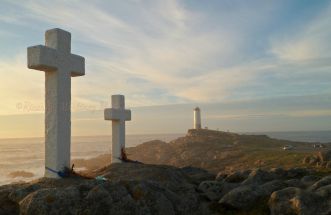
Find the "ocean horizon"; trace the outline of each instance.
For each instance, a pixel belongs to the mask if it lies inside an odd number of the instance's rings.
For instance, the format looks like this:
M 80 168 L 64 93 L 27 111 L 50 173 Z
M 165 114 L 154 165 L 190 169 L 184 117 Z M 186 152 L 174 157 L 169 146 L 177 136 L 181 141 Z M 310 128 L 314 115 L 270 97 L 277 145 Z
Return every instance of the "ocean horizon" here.
M 0 139 L 0 185 L 22 181 L 32 180 L 43 176 L 44 156 L 44 138 L 39 137 L 37 138 L 12 138 Z M 89 159 L 104 154 L 111 153 L 111 136 L 74 136 L 72 139 L 71 154 L 73 159 Z M 297 131 L 295 132 L 245 132 L 245 134 L 264 134 L 273 138 L 296 141 L 309 142 L 331 143 L 331 131 Z M 180 134 L 143 134 L 127 135 L 126 140 L 126 147 L 133 147 L 145 142 L 158 139 L 163 141 L 168 142 L 184 135 L 179 133 Z M 31 173 L 31 177 L 26 178 L 14 174 L 22 171 Z

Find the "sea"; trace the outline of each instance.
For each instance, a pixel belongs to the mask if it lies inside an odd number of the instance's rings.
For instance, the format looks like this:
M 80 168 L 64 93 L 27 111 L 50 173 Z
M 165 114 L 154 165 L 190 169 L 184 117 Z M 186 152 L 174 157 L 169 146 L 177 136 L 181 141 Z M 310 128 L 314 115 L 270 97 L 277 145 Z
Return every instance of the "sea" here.
M 18 139 L 0 139 L 0 185 L 16 182 L 27 181 L 42 177 L 44 170 L 44 160 L 45 152 L 44 154 L 45 147 L 44 142 L 44 138 L 20 138 Z M 99 155 L 111 153 L 111 136 L 87 136 L 83 137 L 72 137 L 71 155 L 72 159 L 89 159 Z M 150 134 L 146 135 L 126 135 L 126 147 L 133 147 L 145 142 L 153 140 L 160 140 L 168 142 L 186 134 Z M 34 175 L 27 177 L 20 176 L 23 171 Z
M 42 177 L 44 170 L 44 138 L 22 138 L 18 139 L 0 139 L 0 185 L 16 182 L 27 181 Z M 87 137 L 72 137 L 72 146 L 71 151 L 72 155 L 72 159 L 89 159 L 103 154 L 107 154 L 111 152 L 111 136 L 89 136 Z M 305 131 L 303 132 L 254 132 L 254 134 L 265 134 L 273 138 L 297 141 L 312 142 L 331 143 L 331 131 Z M 126 140 L 126 147 L 133 147 L 145 142 L 158 139 L 168 142 L 186 134 L 147 134 L 143 135 L 127 135 Z M 29 174 L 28 177 L 23 177 L 23 171 Z

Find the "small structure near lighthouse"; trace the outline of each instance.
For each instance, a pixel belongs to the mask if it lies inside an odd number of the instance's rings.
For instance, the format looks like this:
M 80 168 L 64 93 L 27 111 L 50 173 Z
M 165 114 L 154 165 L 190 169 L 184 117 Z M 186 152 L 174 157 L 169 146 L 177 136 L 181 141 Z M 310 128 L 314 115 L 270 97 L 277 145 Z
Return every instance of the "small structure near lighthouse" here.
M 71 33 L 57 28 L 55 29 L 47 30 L 45 34 L 45 46 L 41 45 L 34 46 L 27 48 L 27 61 L 29 69 L 41 70 L 45 72 L 45 158 L 45 177 L 52 178 L 64 177 L 63 173 L 66 168 L 70 168 L 71 121 L 71 77 L 81 76 L 85 75 L 85 58 L 71 53 Z
M 199 106 L 198 108 L 197 106 L 194 110 L 194 123 L 193 128 L 196 129 L 201 129 L 201 114 Z
M 125 121 L 130 121 L 131 119 L 131 111 L 125 109 L 125 99 L 123 95 L 112 95 L 111 99 L 112 103 L 112 108 L 105 109 L 104 112 L 104 119 L 107 120 L 111 120 L 112 122 L 112 157 L 111 162 L 114 163 L 121 163 L 123 160 L 123 153 L 125 149 Z

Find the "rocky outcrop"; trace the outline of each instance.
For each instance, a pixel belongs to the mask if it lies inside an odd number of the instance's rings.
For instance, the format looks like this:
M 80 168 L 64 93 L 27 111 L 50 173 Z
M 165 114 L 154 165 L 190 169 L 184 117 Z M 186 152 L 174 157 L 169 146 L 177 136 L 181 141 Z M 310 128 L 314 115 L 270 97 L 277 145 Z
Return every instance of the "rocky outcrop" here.
M 227 174 L 221 173 L 216 176 L 202 169 L 192 167 L 178 168 L 161 165 L 152 165 L 133 163 L 125 163 L 121 164 L 114 164 L 96 171 L 85 177 L 77 177 L 58 180 L 45 178 L 29 183 L 8 185 L 0 187 L 0 215 L 7 214 L 129 214 L 228 214 L 244 213 L 246 214 L 329 214 L 331 207 L 331 176 L 319 177 L 315 172 L 300 168 L 286 169 L 277 168 L 269 170 L 257 169 L 235 172 Z M 97 176 L 103 176 L 98 179 L 91 179 Z
M 244 185 L 236 188 L 232 190 L 223 197 L 220 199 L 219 204 L 223 207 L 231 209 L 234 209 L 243 210 L 252 208 L 259 199 L 263 197 L 263 192 L 260 188 L 260 187 L 252 185 Z
M 323 197 L 312 192 L 307 191 L 297 188 L 293 187 L 289 187 L 279 191 L 274 192 L 271 196 L 269 202 L 270 210 L 271 214 L 277 215 L 280 214 L 308 214 L 306 215 L 313 214 L 327 214 L 328 210 L 328 206 L 327 202 L 323 198 Z
M 58 180 L 50 179 L 42 179 L 29 183 L 9 185 L 0 187 L 0 214 L 112 214 L 210 214 L 212 213 L 207 206 L 209 202 L 197 192 L 197 186 L 205 179 L 211 178 L 211 174 L 203 170 L 188 167 L 183 169 L 166 166 L 150 165 L 130 163 L 116 164 L 104 168 L 90 174 L 89 177 L 102 176 L 108 180 L 98 180 L 78 177 Z
M 294 168 L 286 170 L 277 168 L 268 171 L 260 169 L 251 170 L 249 174 L 245 176 L 242 171 L 226 175 L 222 173 L 218 174 L 216 180 L 212 181 L 205 181 L 200 184 L 199 189 L 210 201 L 217 205 L 216 210 L 221 214 L 228 212 L 230 213 L 261 214 L 310 214 L 329 214 L 331 211 L 331 181 L 330 176 L 320 177 L 314 171 L 301 168 Z M 231 188 L 224 192 L 224 188 L 229 186 L 231 184 Z M 228 183 L 234 179 L 239 183 Z
M 317 157 L 319 158 L 320 162 L 326 162 L 331 161 L 331 150 L 326 150 L 328 151 L 321 151 L 317 153 Z
M 217 201 L 233 189 L 237 188 L 240 185 L 237 183 L 231 183 L 216 181 L 205 181 L 201 183 L 198 188 L 198 191 L 202 193 L 201 195 L 206 197 L 208 200 L 213 201 Z
M 320 151 L 312 155 L 309 155 L 305 157 L 304 158 L 302 161 L 303 164 L 307 164 L 313 166 L 315 166 L 319 168 L 323 168 L 330 169 L 331 167 L 331 150 L 322 150 L 324 151 Z

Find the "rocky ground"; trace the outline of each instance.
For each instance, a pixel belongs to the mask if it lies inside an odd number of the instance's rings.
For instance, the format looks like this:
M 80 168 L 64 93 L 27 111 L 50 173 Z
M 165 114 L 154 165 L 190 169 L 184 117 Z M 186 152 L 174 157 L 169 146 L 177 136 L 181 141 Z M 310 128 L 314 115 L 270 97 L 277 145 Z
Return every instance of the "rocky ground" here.
M 214 179 L 213 175 L 204 170 L 189 168 L 180 169 L 168 166 L 126 163 L 122 164 L 115 164 L 101 169 L 91 174 L 91 177 L 103 175 L 107 180 L 100 180 L 84 178 L 76 176 L 71 178 L 58 180 L 42 179 L 28 183 L 8 185 L 0 187 L 0 214 L 139 214 L 143 215 L 148 214 L 210 214 L 208 207 L 208 201 L 201 197 L 197 190 L 200 181 Z
M 265 136 L 240 135 L 231 133 L 205 130 L 190 130 L 186 136 L 167 143 L 159 141 L 153 141 L 128 149 L 129 158 L 142 161 L 146 164 L 131 163 L 115 164 L 103 168 L 105 163 L 109 163 L 109 154 L 90 160 L 76 160 L 75 164 L 79 167 L 86 167 L 85 177 L 74 175 L 70 178 L 58 180 L 42 179 L 28 183 L 13 184 L 0 187 L 0 214 L 173 214 L 303 214 L 331 214 L 331 176 L 327 165 L 331 157 L 329 151 L 315 152 L 310 151 L 311 144 L 275 140 Z M 282 151 L 279 147 L 290 144 L 296 147 L 296 151 Z
M 162 214 L 166 215 L 177 214 L 318 214 L 331 214 L 331 176 L 323 176 L 314 171 L 301 168 L 295 168 L 287 170 L 277 168 L 267 171 L 258 169 L 234 172 L 230 174 L 220 173 L 216 176 L 202 169 L 190 167 L 178 168 L 162 165 L 139 164 L 133 163 L 125 163 L 123 164 L 114 164 L 89 174 L 89 177 L 104 176 L 106 180 L 89 179 L 76 176 L 66 179 L 57 180 L 47 179 L 42 179 L 28 183 L 7 185 L 0 187 L 0 214 L 116 214 Z
M 286 170 L 279 168 L 275 168 L 268 171 L 257 169 L 237 172 L 227 175 L 222 173 L 217 176 L 216 180 L 204 181 L 199 185 L 198 190 L 211 201 L 210 207 L 220 214 L 272 214 L 276 215 L 281 214 L 331 214 L 331 176 L 321 176 L 316 172 L 301 168 L 295 168 Z

